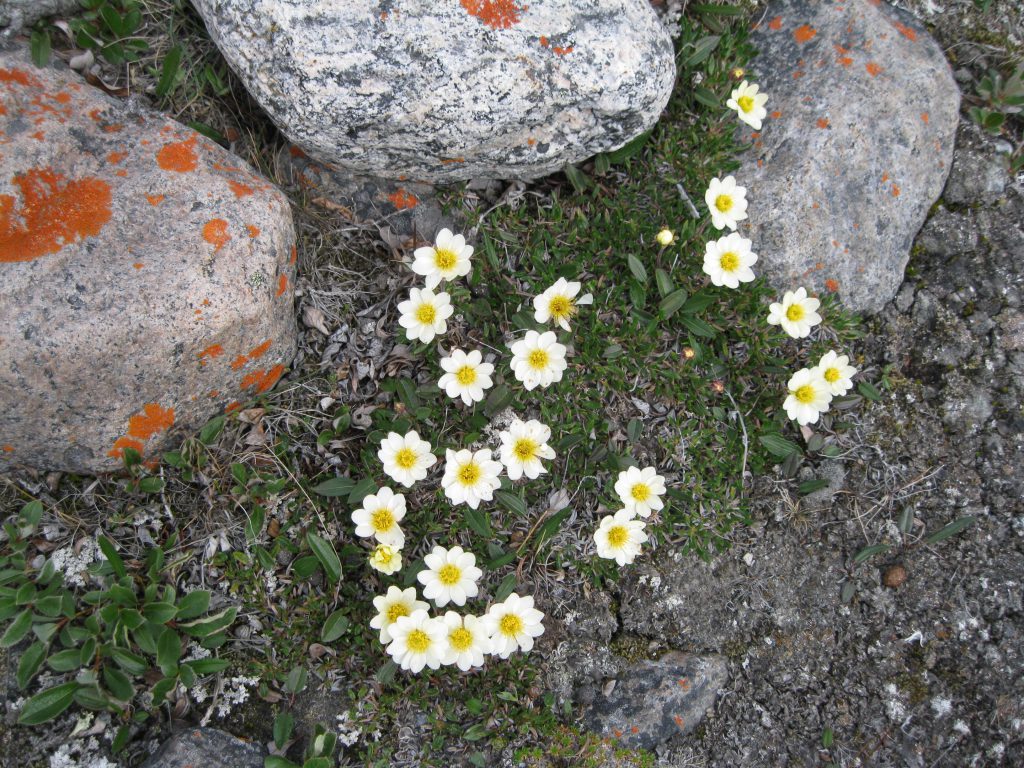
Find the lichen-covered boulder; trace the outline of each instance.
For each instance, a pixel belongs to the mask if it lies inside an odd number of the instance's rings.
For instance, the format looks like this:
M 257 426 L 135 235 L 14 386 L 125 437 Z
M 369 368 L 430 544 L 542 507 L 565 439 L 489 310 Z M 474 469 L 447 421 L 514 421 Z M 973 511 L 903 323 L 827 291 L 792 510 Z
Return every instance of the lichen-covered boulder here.
M 272 388 L 295 353 L 296 330 L 293 312 L 294 234 L 289 204 L 281 193 L 234 156 L 192 130 L 136 104 L 113 99 L 66 70 L 36 69 L 22 50 L 0 52 L 0 366 L 0 471 L 16 465 L 87 472 L 117 469 L 126 446 L 152 457 L 165 447 L 172 433 L 193 431 L 218 411 Z
M 753 146 L 736 176 L 747 188 L 752 212 L 746 226 L 768 279 L 782 290 L 804 285 L 813 290 L 837 292 L 846 306 L 858 311 L 876 312 L 896 295 L 914 238 L 941 192 L 951 165 L 959 108 L 959 92 L 941 48 L 912 17 L 877 0 L 850 0 L 840 3 L 805 0 L 777 0 L 770 5 L 752 40 L 761 52 L 752 67 L 763 90 L 769 92 L 768 115 L 761 131 L 752 133 Z
M 401 3 L 372 0 L 194 0 L 213 38 L 228 62 L 285 135 L 318 160 L 368 175 L 439 182 L 483 178 L 536 178 L 600 152 L 618 148 L 654 124 L 668 100 L 675 78 L 673 45 L 647 0 L 405 0 Z

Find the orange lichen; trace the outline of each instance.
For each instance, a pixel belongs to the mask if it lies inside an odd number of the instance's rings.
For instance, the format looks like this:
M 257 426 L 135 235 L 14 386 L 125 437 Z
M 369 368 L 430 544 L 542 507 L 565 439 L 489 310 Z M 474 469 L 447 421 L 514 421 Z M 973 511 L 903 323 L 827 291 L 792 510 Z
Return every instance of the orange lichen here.
M 112 164 L 118 164 L 127 157 L 128 152 L 110 152 L 107 156 L 107 161 Z
M 6 453 L 10 453 L 15 451 L 13 450 L 15 450 L 13 446 L 9 444 L 4 444 L 0 449 L 1 450 Z
M 249 361 L 248 355 L 241 354 L 231 361 L 230 366 L 233 370 L 239 370 L 245 366 Z
M 776 16 L 768 23 L 768 27 L 773 31 L 777 31 L 781 28 L 783 20 L 781 16 Z
M 220 391 L 215 389 L 216 390 L 212 390 L 208 393 L 208 397 L 212 399 L 212 398 L 216 398 L 220 393 Z
M 868 62 L 865 66 L 867 72 L 873 77 L 874 77 L 881 73 L 884 70 L 881 66 L 874 62 Z
M 537 141 L 534 137 L 528 137 L 527 142 L 528 146 L 532 147 L 536 145 Z
M 31 134 L 30 133 L 30 137 L 36 140 L 41 141 L 45 141 L 45 133 L 40 130 L 35 132 Z
M 570 46 L 564 47 L 555 46 L 550 50 L 557 55 L 566 55 L 570 53 L 574 50 L 574 46 Z
M 834 279 L 830 278 L 824 281 L 826 289 L 832 292 L 837 292 L 839 289 L 839 282 Z
M 197 137 L 193 136 L 186 140 L 167 144 L 158 151 L 156 157 L 158 166 L 163 170 L 182 173 L 195 170 L 198 165 L 195 149 Z
M 249 224 L 251 225 L 247 225 L 247 230 L 249 234 L 250 238 L 255 239 L 260 235 L 261 231 L 259 227 Z
M 465 158 L 460 156 L 461 157 L 449 158 L 445 158 L 441 159 L 441 163 L 444 164 L 462 163 L 465 162 Z
M 225 406 L 225 412 L 230 413 L 240 408 L 242 404 L 237 401 L 233 401 Z
M 248 354 L 249 360 L 255 360 L 261 357 L 269 350 L 272 345 L 273 341 L 272 339 L 268 339 L 263 342 L 251 350 Z
M 28 261 L 57 252 L 66 245 L 78 239 L 97 235 L 112 216 L 110 186 L 100 179 L 90 178 L 69 181 L 51 168 L 32 169 L 13 178 L 13 183 L 21 192 L 21 208 L 15 211 L 15 196 L 0 195 L 0 263 Z
M 137 440 L 127 437 L 120 437 L 115 442 L 111 450 L 107 452 L 107 456 L 118 459 L 122 459 L 124 449 L 129 448 L 141 453 L 143 449 L 143 443 Z
M 684 728 L 685 724 L 684 718 L 677 714 L 673 716 L 674 723 L 675 722 L 679 728 Z
M 825 129 L 829 128 L 830 124 L 829 120 L 826 118 L 819 118 L 816 122 L 817 127 L 821 129 Z
M 14 84 L 26 87 L 42 88 L 42 85 L 39 80 L 27 72 L 23 70 L 15 68 L 9 69 L 0 68 L 0 83 L 9 84 Z
M 264 393 L 273 388 L 284 373 L 285 367 L 283 364 L 279 364 L 269 369 L 258 369 L 248 374 L 242 379 L 241 386 L 244 389 L 250 389 L 254 387 L 257 393 Z
M 772 112 L 770 116 L 774 119 L 779 119 L 782 115 L 781 111 L 776 110 Z
M 808 25 L 804 24 L 794 30 L 793 35 L 797 43 L 804 44 L 808 42 L 816 36 L 817 32 L 816 30 Z
M 137 270 L 141 270 L 145 265 L 141 262 L 136 262 L 131 265 Z
M 57 93 L 53 98 L 59 103 L 64 104 L 68 104 L 71 100 L 71 95 L 67 93 L 62 91 Z
M 493 29 L 507 29 L 520 21 L 520 14 L 527 10 L 527 6 L 518 4 L 512 0 L 460 0 L 462 6 L 468 14 L 477 18 L 483 23 Z
M 253 194 L 255 191 L 253 187 L 234 180 L 229 180 L 228 184 L 235 195 L 238 198 Z
M 548 47 L 549 45 L 549 38 L 545 36 L 541 35 L 539 39 L 539 44 L 543 47 Z
M 303 150 L 297 146 L 292 145 L 289 149 L 289 153 L 291 157 L 298 158 L 306 158 L 307 156 Z
M 175 414 L 173 408 L 164 408 L 157 403 L 148 403 L 143 406 L 143 411 L 129 418 L 128 436 L 148 441 L 156 432 L 165 431 L 173 426 Z
M 275 296 L 279 297 L 283 295 L 287 289 L 288 285 L 288 279 L 286 275 L 280 274 L 278 282 L 278 287 Z
M 419 202 L 416 196 L 402 188 L 399 189 L 386 198 L 399 210 L 414 208 Z
M 203 350 L 198 354 L 198 358 L 202 366 L 206 366 L 208 359 L 212 359 L 221 356 L 224 352 L 223 347 L 219 344 L 213 344 Z
M 119 132 L 123 129 L 123 125 L 119 123 L 114 123 L 103 126 L 102 130 L 107 133 L 114 133 Z
M 916 41 L 917 37 L 916 31 L 898 21 L 893 20 L 892 24 L 903 36 L 912 41 Z
M 881 178 L 881 182 L 885 182 L 889 180 L 889 175 L 887 172 L 883 172 L 883 174 Z
M 213 245 L 215 253 L 222 249 L 231 238 L 228 232 L 228 223 L 223 219 L 218 218 L 208 221 L 203 228 L 203 236 L 204 240 Z
M 149 195 L 147 193 L 146 198 L 149 204 L 153 206 L 156 206 L 166 198 L 163 194 Z
M 297 260 L 297 248 L 294 244 L 291 249 L 289 264 L 295 264 Z
M 927 112 L 923 112 L 920 116 L 921 120 L 926 124 L 928 124 L 929 120 L 929 113 Z
M 891 195 L 894 197 L 898 197 L 900 194 L 900 189 L 894 182 L 891 187 Z

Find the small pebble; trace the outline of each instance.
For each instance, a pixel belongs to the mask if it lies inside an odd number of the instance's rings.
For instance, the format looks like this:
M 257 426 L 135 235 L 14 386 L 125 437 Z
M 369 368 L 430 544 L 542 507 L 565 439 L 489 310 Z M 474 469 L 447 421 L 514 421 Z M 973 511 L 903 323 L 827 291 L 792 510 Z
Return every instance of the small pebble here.
M 883 575 L 883 582 L 884 586 L 894 589 L 898 588 L 906 581 L 907 575 L 907 570 L 901 565 L 897 564 L 888 568 Z

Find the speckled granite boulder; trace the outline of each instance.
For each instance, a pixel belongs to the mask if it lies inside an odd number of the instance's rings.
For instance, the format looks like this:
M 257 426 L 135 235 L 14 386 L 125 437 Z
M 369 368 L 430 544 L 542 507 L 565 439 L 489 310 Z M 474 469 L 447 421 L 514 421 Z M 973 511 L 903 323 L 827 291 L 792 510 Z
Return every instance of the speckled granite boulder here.
M 230 153 L 163 115 L 109 97 L 66 70 L 36 69 L 22 50 L 0 55 L 0 318 L 0 471 L 15 465 L 88 472 L 119 468 L 123 448 L 132 447 L 151 457 L 166 446 L 173 433 L 193 431 L 220 410 L 273 387 L 294 354 L 297 336 L 293 312 L 294 234 L 289 205 L 282 194 Z
M 264 751 L 256 745 L 243 741 L 228 733 L 217 729 L 204 727 L 187 729 L 176 734 L 169 739 L 152 755 L 143 763 L 142 768 L 262 768 L 264 764 Z
M 837 291 L 845 305 L 857 311 L 877 312 L 896 295 L 914 238 L 941 192 L 951 164 L 960 95 L 941 49 L 913 18 L 877 0 L 847 0 L 843 3 L 784 0 L 772 3 L 752 39 L 761 52 L 752 67 L 762 88 L 769 93 L 768 117 L 736 177 L 748 188 L 751 215 L 746 227 L 760 257 L 759 265 L 779 289 L 804 285 L 819 292 Z
M 675 735 L 689 733 L 701 722 L 707 710 L 713 706 L 720 688 L 725 685 L 728 676 L 725 658 L 720 656 L 693 656 L 672 651 L 656 661 L 640 661 L 624 669 L 612 683 L 606 683 L 604 687 L 585 708 L 583 718 L 587 727 L 599 736 L 614 739 L 624 746 L 651 749 Z
M 79 8 L 81 4 L 79 0 L 0 0 L 0 28 L 4 35 L 12 35 L 29 26 L 37 20 L 47 16 L 67 13 Z
M 372 0 L 194 0 L 212 36 L 235 71 L 282 131 L 317 160 L 369 175 L 436 182 L 486 178 L 537 178 L 602 151 L 619 147 L 654 124 L 668 100 L 675 77 L 674 52 L 668 34 L 646 0 L 405 0 L 401 3 Z

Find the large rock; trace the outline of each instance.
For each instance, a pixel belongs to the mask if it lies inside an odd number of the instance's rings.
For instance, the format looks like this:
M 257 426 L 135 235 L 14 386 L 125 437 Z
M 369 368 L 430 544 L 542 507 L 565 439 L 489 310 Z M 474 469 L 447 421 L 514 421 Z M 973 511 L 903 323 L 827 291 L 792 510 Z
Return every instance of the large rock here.
M 405 0 L 400 4 L 375 0 L 194 0 L 215 42 L 245 85 L 284 133 L 316 159 L 370 175 L 438 182 L 483 178 L 536 178 L 595 154 L 618 147 L 654 125 L 668 100 L 676 76 L 671 39 L 646 0 L 549 0 L 537 3 L 512 0 Z
M 166 446 L 170 433 L 194 430 L 222 408 L 272 388 L 295 353 L 296 331 L 293 312 L 294 236 L 289 204 L 282 194 L 237 158 L 192 130 L 136 104 L 112 99 L 67 70 L 35 69 L 25 52 L 0 52 L 0 342 L 0 471 L 12 465 L 91 472 L 118 468 L 125 446 L 152 456 Z
M 152 755 L 143 764 L 141 768 L 262 768 L 264 764 L 264 751 L 256 745 L 241 740 L 228 733 L 217 729 L 204 727 L 187 729 L 176 734 L 169 739 Z
M 849 0 L 843 3 L 784 0 L 772 3 L 752 40 L 761 50 L 752 67 L 762 88 L 769 93 L 768 116 L 737 176 L 747 187 L 752 209 L 748 227 L 766 275 L 781 289 L 805 285 L 818 291 L 837 291 L 847 307 L 860 311 L 877 312 L 894 296 L 900 285 L 913 240 L 942 189 L 950 168 L 959 108 L 959 92 L 942 51 L 913 18 L 877 0 Z
M 68 13 L 80 8 L 80 0 L 0 0 L 0 28 L 5 36 L 10 36 L 29 26 L 39 19 L 48 16 Z

